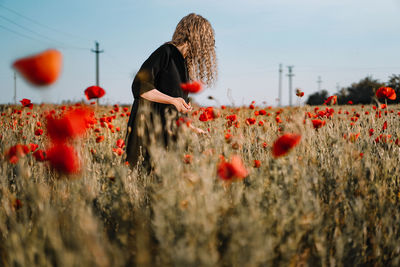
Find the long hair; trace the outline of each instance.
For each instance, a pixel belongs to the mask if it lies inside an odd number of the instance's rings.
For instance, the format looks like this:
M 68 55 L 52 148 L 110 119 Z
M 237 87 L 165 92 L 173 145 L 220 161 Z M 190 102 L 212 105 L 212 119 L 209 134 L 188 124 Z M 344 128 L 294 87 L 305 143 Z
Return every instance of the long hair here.
M 183 17 L 177 25 L 171 41 L 169 42 L 177 46 L 181 45 L 187 42 L 188 44 L 188 50 L 186 60 L 190 81 L 199 80 L 209 87 L 211 87 L 216 81 L 218 72 L 217 69 L 217 61 L 215 49 L 215 44 L 214 31 L 209 21 L 201 16 L 194 13 L 191 13 L 184 17 Z

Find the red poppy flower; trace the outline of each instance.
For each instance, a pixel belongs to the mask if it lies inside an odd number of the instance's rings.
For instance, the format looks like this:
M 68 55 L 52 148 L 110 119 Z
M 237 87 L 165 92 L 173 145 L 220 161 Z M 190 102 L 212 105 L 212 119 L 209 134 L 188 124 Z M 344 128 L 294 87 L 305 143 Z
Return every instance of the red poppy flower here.
M 31 143 L 27 145 L 29 146 L 31 152 L 35 151 L 38 147 L 38 144 Z
M 264 143 L 262 144 L 263 148 L 266 148 L 268 146 L 266 142 L 262 142 Z
M 100 98 L 105 95 L 105 90 L 102 88 L 98 86 L 89 86 L 84 92 L 88 100 L 98 98 Z
M 230 133 L 226 133 L 224 137 L 227 142 L 230 142 L 232 138 L 232 135 Z
M 197 93 L 201 91 L 202 89 L 202 83 L 197 81 L 192 81 L 194 82 L 186 83 L 181 83 L 181 87 L 184 92 L 193 93 Z
M 275 158 L 282 156 L 286 154 L 294 147 L 300 142 L 301 136 L 302 135 L 288 133 L 283 135 L 276 140 L 273 145 L 272 149 L 272 153 Z
M 78 154 L 73 147 L 62 143 L 56 143 L 46 151 L 46 156 L 49 161 L 51 166 L 58 171 L 62 173 L 69 174 L 75 174 L 80 172 L 81 168 L 80 158 L 79 158 Z
M 99 136 L 96 138 L 96 143 L 100 143 L 101 142 L 105 140 L 103 139 L 105 139 L 103 135 Z
M 31 100 L 27 99 L 23 98 L 25 99 L 23 99 L 20 101 L 23 107 L 27 107 L 31 109 L 33 108 L 33 103 L 32 105 Z
M 231 114 L 233 115 L 229 115 L 225 118 L 231 121 L 232 122 L 236 121 L 237 119 L 237 115 L 235 114 Z
M 305 96 L 304 95 L 304 92 L 303 92 L 299 89 L 297 87 L 296 92 L 296 96 L 301 97 Z
M 261 164 L 260 160 L 254 160 L 253 165 L 254 168 L 258 168 L 262 165 Z
M 30 152 L 30 148 L 29 147 L 25 145 L 18 144 L 9 148 L 9 149 L 6 155 L 10 162 L 15 164 L 16 163 L 18 162 L 19 158 L 24 156 Z
M 394 89 L 390 87 L 382 87 L 377 90 L 376 95 L 379 98 L 386 98 L 391 100 L 395 100 L 396 98 L 396 93 Z
M 352 105 L 353 104 L 353 100 L 352 102 L 351 100 L 347 102 L 347 104 Z
M 326 124 L 326 121 L 324 121 L 319 119 L 315 119 L 313 120 L 312 121 L 313 127 L 316 129 L 320 128 Z
M 382 131 L 386 130 L 387 128 L 387 121 L 385 121 L 382 127 Z
M 183 162 L 186 164 L 190 164 L 192 161 L 192 155 L 188 154 L 185 154 L 183 158 Z
M 374 129 L 370 128 L 372 129 L 369 129 L 369 136 L 372 136 L 374 132 Z
M 212 120 L 218 117 L 219 115 L 214 112 L 213 107 L 207 107 L 204 111 L 204 112 L 200 114 L 199 120 L 204 122 L 207 121 Z
M 392 142 L 391 137 L 391 135 L 388 135 L 380 134 L 375 140 L 376 143 L 379 143 L 381 141 L 384 143 Z
M 259 113 L 259 115 L 265 115 L 268 113 L 264 110 L 260 110 Z
M 38 150 L 33 153 L 34 158 L 38 161 L 45 161 L 46 159 L 46 153 L 42 150 Z
M 93 111 L 90 108 L 81 108 L 73 109 L 68 111 L 64 114 L 59 117 L 56 117 L 52 115 L 47 115 L 47 132 L 51 140 L 56 141 L 65 141 L 66 139 L 79 137 L 83 135 L 89 127 L 89 126 L 95 122 L 94 115 Z
M 125 145 L 125 143 L 123 139 L 118 139 L 116 142 L 116 146 L 120 148 L 123 148 Z
M 252 125 L 256 123 L 256 119 L 252 118 L 247 118 L 246 121 L 247 126 L 248 125 Z
M 329 97 L 325 100 L 325 104 L 328 105 L 335 105 L 337 102 L 337 97 L 338 96 L 334 95 Z
M 217 167 L 217 173 L 220 178 L 224 180 L 241 179 L 245 178 L 248 174 L 248 173 L 241 159 L 238 155 L 235 155 L 231 157 L 231 161 L 229 162 L 225 162 L 225 160 L 222 160 Z
M 38 136 L 42 135 L 43 131 L 42 129 L 36 129 L 34 133 L 37 137 Z
M 123 154 L 123 150 L 122 149 L 118 147 L 119 148 L 112 148 L 113 152 L 117 154 L 119 156 L 121 156 Z
M 50 49 L 41 53 L 28 57 L 22 58 L 17 60 L 13 63 L 13 67 L 28 81 L 34 85 L 41 86 L 48 85 L 53 83 L 57 80 L 59 76 L 61 71 L 62 59 L 62 54 L 58 51 L 54 49 Z

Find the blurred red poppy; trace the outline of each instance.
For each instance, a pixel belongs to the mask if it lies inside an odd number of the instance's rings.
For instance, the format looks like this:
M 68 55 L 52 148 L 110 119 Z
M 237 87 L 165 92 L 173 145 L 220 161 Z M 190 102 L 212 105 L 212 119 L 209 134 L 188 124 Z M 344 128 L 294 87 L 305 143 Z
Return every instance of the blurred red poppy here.
M 204 112 L 200 114 L 199 119 L 199 120 L 204 122 L 207 121 L 212 120 L 218 117 L 219 115 L 213 109 L 213 107 L 206 107 L 208 108 L 204 109 Z
M 38 144 L 31 143 L 27 145 L 29 146 L 31 152 L 35 151 L 38 147 Z
M 19 102 L 21 103 L 23 107 L 27 107 L 31 109 L 33 108 L 33 103 L 32 105 L 31 100 L 27 99 L 23 98 L 25 99 L 23 99 Z
M 36 136 L 39 136 L 43 134 L 43 130 L 41 129 L 36 129 L 34 133 Z
M 47 159 L 49 160 L 51 166 L 58 171 L 62 173 L 69 174 L 75 174 L 80 172 L 81 168 L 80 158 L 79 158 L 78 154 L 73 147 L 62 143 L 54 143 L 46 152 Z
M 326 124 L 326 121 L 325 121 L 318 119 L 313 119 L 312 122 L 314 128 L 316 129 L 320 128 Z
M 99 136 L 96 138 L 96 143 L 100 143 L 101 142 L 105 140 L 103 139 L 105 139 L 103 135 Z
M 117 154 L 119 156 L 121 156 L 122 155 L 124 151 L 120 148 L 119 147 L 117 148 L 112 148 L 113 152 Z
M 123 148 L 125 145 L 125 143 L 123 139 L 118 139 L 116 142 L 116 146 L 120 148 Z
M 105 95 L 105 90 L 102 88 L 98 86 L 91 86 L 87 88 L 86 89 L 84 92 L 88 100 L 98 98 L 100 98 Z
M 193 93 L 197 93 L 201 91 L 202 89 L 202 83 L 198 81 L 192 81 L 194 82 L 186 83 L 181 83 L 181 87 L 184 92 Z
M 225 118 L 231 121 L 232 122 L 236 121 L 237 119 L 237 115 L 235 114 L 231 114 L 233 115 L 229 115 Z
M 289 133 L 283 135 L 276 140 L 273 145 L 272 149 L 272 153 L 275 158 L 282 156 L 286 154 L 294 147 L 299 143 L 301 139 L 301 135 Z
M 34 158 L 38 161 L 45 161 L 46 159 L 46 153 L 42 150 L 38 150 L 33 153 Z
M 374 129 L 370 128 L 372 129 L 369 129 L 369 136 L 372 136 L 374 132 Z
M 10 147 L 6 154 L 6 155 L 10 162 L 15 164 L 16 163 L 18 162 L 19 158 L 24 156 L 30 152 L 30 148 L 26 145 L 25 145 L 18 144 L 11 147 Z
M 231 161 L 227 163 L 224 159 L 218 164 L 217 169 L 217 173 L 220 178 L 224 180 L 241 179 L 245 178 L 248 174 L 248 173 L 239 155 L 235 155 L 231 157 Z
M 303 93 L 298 87 L 296 90 L 296 96 L 301 97 L 305 96 L 304 95 L 304 91 Z
M 247 118 L 246 120 L 246 124 L 249 125 L 254 125 L 256 123 L 256 119 L 254 118 Z
M 58 78 L 60 74 L 62 65 L 62 54 L 58 51 L 54 49 L 50 49 L 41 53 L 28 57 L 22 58 L 17 60 L 13 63 L 13 67 L 28 81 L 34 85 L 38 86 L 42 86 L 51 84 L 55 82 Z
M 84 107 L 68 110 L 59 117 L 55 117 L 55 116 L 51 114 L 47 116 L 47 132 L 51 140 L 56 141 L 65 141 L 66 139 L 79 137 L 83 135 L 89 127 L 89 126 L 95 122 L 94 113 L 91 109 Z
M 254 168 L 258 168 L 262 165 L 261 164 L 260 160 L 254 160 L 253 165 Z
M 382 127 L 382 131 L 386 130 L 387 128 L 387 121 L 385 121 Z
M 183 162 L 186 164 L 190 164 L 192 161 L 192 157 L 193 159 L 192 155 L 188 154 L 185 154 L 183 158 Z
M 334 95 L 329 97 L 325 100 L 325 104 L 328 105 L 335 105 L 337 102 L 337 97 L 338 96 Z
M 396 93 L 394 89 L 390 87 L 382 87 L 377 90 L 376 95 L 379 98 L 386 98 L 391 100 L 395 100 L 396 98 Z

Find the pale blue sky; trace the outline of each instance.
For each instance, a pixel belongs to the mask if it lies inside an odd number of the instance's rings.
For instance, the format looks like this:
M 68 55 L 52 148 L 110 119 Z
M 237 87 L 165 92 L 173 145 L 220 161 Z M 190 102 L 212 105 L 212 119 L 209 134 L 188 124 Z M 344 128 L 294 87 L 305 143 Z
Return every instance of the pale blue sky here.
M 181 0 L 115 0 L 111 1 L 85 0 L 56 1 L 52 0 L 0 0 L 0 104 L 13 101 L 13 71 L 10 67 L 14 59 L 50 48 L 58 48 L 64 55 L 63 74 L 56 84 L 45 89 L 35 89 L 20 78 L 17 82 L 18 90 L 17 100 L 28 98 L 35 102 L 59 102 L 63 100 L 79 101 L 84 98 L 83 89 L 95 83 L 94 54 L 89 51 L 94 45 L 94 40 L 98 40 L 105 51 L 100 57 L 100 83 L 107 93 L 103 101 L 110 103 L 132 103 L 131 83 L 134 75 L 145 59 L 162 43 L 170 40 L 176 25 L 182 17 L 191 12 L 197 13 L 208 19 L 214 27 L 219 65 L 219 79 L 215 88 L 207 89 L 201 94 L 193 97 L 202 105 L 214 105 L 213 101 L 206 99 L 211 94 L 223 104 L 231 103 L 226 93 L 229 87 L 235 105 L 247 104 L 253 100 L 275 105 L 278 94 L 278 63 L 284 64 L 283 103 L 288 104 L 288 92 L 287 65 L 294 65 L 293 88 L 299 87 L 308 95 L 316 91 L 318 75 L 323 79 L 322 87 L 335 94 L 337 85 L 344 87 L 368 75 L 385 82 L 392 73 L 400 74 L 400 0 L 302 0 L 235 0 L 203 1 Z M 6 8 L 11 9 L 45 26 L 41 26 L 14 13 Z

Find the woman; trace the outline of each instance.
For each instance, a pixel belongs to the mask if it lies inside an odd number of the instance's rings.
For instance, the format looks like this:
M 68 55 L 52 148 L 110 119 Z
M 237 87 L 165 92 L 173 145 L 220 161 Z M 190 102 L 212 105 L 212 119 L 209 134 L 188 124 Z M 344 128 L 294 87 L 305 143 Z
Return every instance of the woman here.
M 214 31 L 211 25 L 206 19 L 199 15 L 192 13 L 181 19 L 176 28 L 171 41 L 165 43 L 155 50 L 143 64 L 134 79 L 132 86 L 134 101 L 128 124 L 126 156 L 128 162 L 134 167 L 143 159 L 143 165 L 148 171 L 152 168 L 148 146 L 156 144 L 167 148 L 171 146 L 171 140 L 176 140 L 176 133 L 173 129 L 174 122 L 178 117 L 191 111 L 192 107 L 188 101 L 188 94 L 181 89 L 180 84 L 198 80 L 209 87 L 215 82 L 217 74 L 217 63 L 215 49 Z M 190 126 L 196 133 L 204 133 L 203 130 Z

